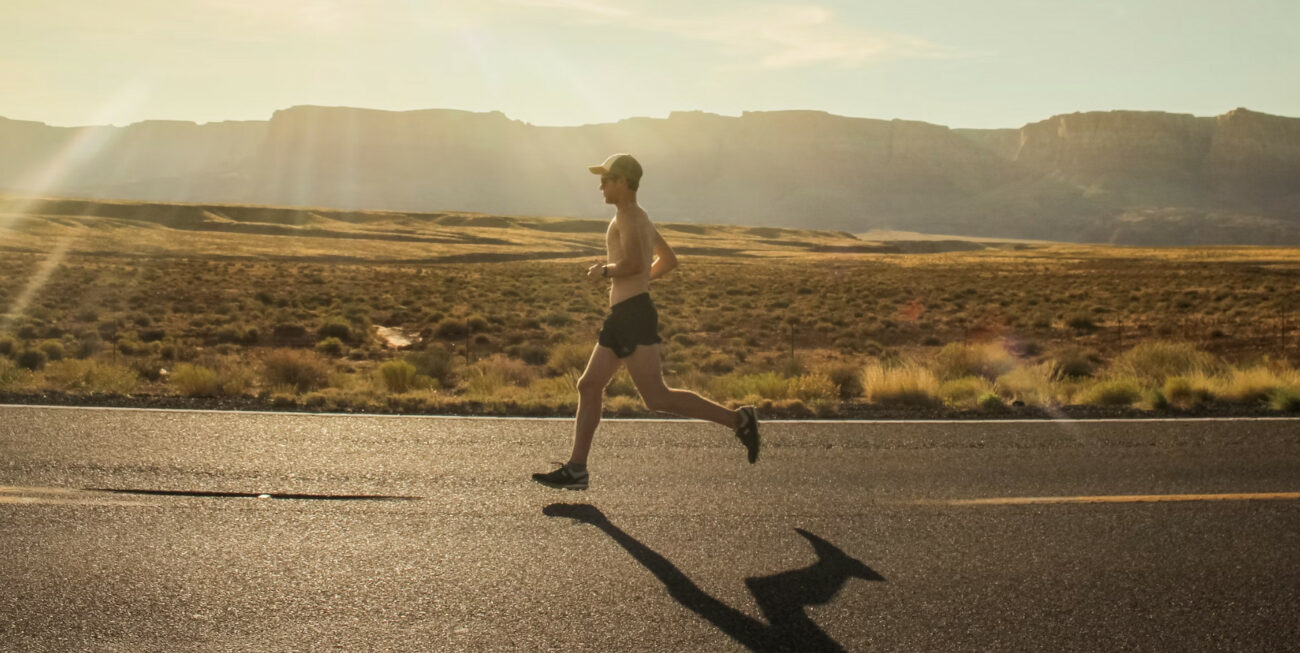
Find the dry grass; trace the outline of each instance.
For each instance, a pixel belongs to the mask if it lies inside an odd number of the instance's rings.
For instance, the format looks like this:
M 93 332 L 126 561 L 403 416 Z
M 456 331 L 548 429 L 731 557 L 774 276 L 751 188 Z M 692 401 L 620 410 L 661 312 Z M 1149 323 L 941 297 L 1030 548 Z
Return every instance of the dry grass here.
M 586 364 L 606 309 L 605 289 L 582 278 L 582 271 L 603 245 L 597 224 L 448 214 L 335 213 L 305 210 L 306 226 L 338 232 L 330 238 L 292 229 L 280 235 L 173 229 L 130 222 L 116 205 L 96 215 L 38 215 L 8 222 L 5 274 L 0 280 L 0 370 L 0 390 L 126 393 L 254 395 L 283 402 L 333 408 L 400 407 L 440 410 L 457 402 L 477 402 L 486 410 L 565 411 L 576 402 L 574 383 Z M 1300 252 L 1286 249 L 1232 248 L 1145 250 L 1036 243 L 978 251 L 931 254 L 815 254 L 812 248 L 854 242 L 839 234 L 705 225 L 679 229 L 663 224 L 665 236 L 680 250 L 682 268 L 655 284 L 667 380 L 718 399 L 821 415 L 845 402 L 973 408 L 1002 400 L 1046 407 L 1091 402 L 1144 401 L 1155 392 L 1176 409 L 1223 401 L 1261 405 L 1291 390 L 1300 353 L 1300 310 L 1286 298 L 1297 296 Z M 392 351 L 373 335 L 379 324 L 421 336 L 416 351 Z M 280 226 L 274 213 L 238 206 L 225 211 L 233 222 Z M 624 373 L 607 390 L 625 408 L 640 398 Z M 450 262 L 444 257 L 464 255 L 496 263 Z M 721 246 L 728 257 L 690 253 Z

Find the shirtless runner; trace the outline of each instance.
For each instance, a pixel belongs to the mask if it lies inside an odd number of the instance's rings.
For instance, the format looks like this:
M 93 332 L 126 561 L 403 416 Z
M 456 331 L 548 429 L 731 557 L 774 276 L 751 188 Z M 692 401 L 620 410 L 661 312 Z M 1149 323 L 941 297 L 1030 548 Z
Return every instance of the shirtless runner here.
M 663 276 L 679 265 L 673 251 L 656 230 L 645 211 L 637 203 L 636 194 L 643 171 L 639 163 L 629 154 L 616 154 L 588 170 L 599 175 L 605 202 L 616 206 L 616 213 L 606 233 L 607 263 L 592 265 L 585 274 L 590 279 L 610 279 L 610 311 L 584 372 L 577 384 L 579 398 L 573 447 L 569 461 L 553 472 L 532 474 L 535 481 L 551 487 L 569 489 L 587 489 L 589 476 L 586 464 L 593 436 L 601 417 L 603 392 L 621 364 L 625 364 L 635 385 L 648 409 L 711 421 L 732 429 L 747 449 L 749 463 L 756 463 L 759 450 L 758 422 L 752 405 L 733 411 L 689 391 L 667 388 L 662 377 L 656 310 L 649 294 L 650 281 Z

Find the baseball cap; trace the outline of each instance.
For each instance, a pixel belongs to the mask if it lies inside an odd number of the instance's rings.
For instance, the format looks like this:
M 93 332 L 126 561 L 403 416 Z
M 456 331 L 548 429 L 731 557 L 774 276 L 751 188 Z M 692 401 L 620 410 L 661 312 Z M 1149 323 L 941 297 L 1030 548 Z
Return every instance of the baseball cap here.
M 628 153 L 618 153 L 610 156 L 601 164 L 587 167 L 591 173 L 601 175 L 614 175 L 632 182 L 639 181 L 643 173 L 642 168 L 638 161 Z

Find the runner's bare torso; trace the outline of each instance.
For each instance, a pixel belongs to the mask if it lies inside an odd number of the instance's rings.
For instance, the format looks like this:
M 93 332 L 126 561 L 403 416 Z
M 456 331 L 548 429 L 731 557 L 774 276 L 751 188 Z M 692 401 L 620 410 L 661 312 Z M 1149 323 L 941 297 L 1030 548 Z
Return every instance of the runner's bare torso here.
M 610 306 L 649 291 L 655 244 L 659 236 L 647 214 L 638 207 L 619 208 L 618 213 L 611 221 L 606 234 L 607 261 L 620 267 L 640 268 L 636 274 L 611 278 Z M 637 256 L 640 261 L 633 261 Z

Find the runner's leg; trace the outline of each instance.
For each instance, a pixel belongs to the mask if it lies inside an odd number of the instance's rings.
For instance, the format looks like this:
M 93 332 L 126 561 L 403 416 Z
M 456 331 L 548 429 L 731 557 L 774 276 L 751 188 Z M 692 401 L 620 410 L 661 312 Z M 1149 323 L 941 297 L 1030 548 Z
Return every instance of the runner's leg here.
M 652 410 L 671 413 L 682 416 L 711 421 L 729 428 L 736 428 L 739 418 L 738 413 L 689 391 L 672 389 L 666 386 L 662 377 L 660 357 L 660 345 L 639 345 L 632 354 L 624 360 L 634 383 L 647 407 Z
M 572 453 L 569 462 L 580 465 L 586 464 L 595 431 L 601 418 L 603 392 L 617 370 L 620 362 L 612 349 L 597 344 L 590 357 L 585 371 L 576 385 L 580 396 L 575 424 L 575 433 Z

